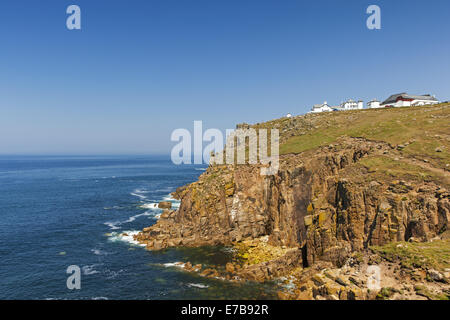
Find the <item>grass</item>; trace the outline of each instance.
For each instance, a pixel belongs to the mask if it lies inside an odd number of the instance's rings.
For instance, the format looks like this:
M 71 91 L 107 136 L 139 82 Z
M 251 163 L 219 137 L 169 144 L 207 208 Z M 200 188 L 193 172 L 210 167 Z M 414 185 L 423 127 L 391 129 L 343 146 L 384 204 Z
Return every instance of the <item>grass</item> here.
M 441 294 L 436 295 L 429 291 L 425 286 L 421 285 L 416 285 L 414 289 L 415 289 L 417 295 L 423 296 L 426 297 L 431 300 L 450 300 L 450 296 L 449 295 Z
M 440 181 L 441 176 L 434 172 L 429 171 L 419 166 L 400 161 L 397 161 L 391 158 L 382 156 L 373 156 L 362 159 L 358 164 L 366 167 L 372 178 L 381 179 L 387 177 L 398 179 L 409 179 L 417 181 Z
M 399 261 L 404 268 L 412 269 L 413 268 L 432 268 L 438 270 L 443 270 L 450 267 L 450 240 L 441 240 L 425 243 L 412 243 L 402 242 L 392 243 L 382 246 L 374 246 L 370 249 L 389 261 Z
M 445 167 L 450 161 L 450 142 L 449 138 L 450 132 L 450 104 L 441 104 L 434 106 L 382 109 L 374 109 L 326 113 L 294 118 L 290 120 L 276 120 L 262 124 L 258 124 L 257 127 L 268 127 L 279 128 L 281 137 L 280 154 L 299 153 L 332 143 L 342 136 L 359 137 L 377 141 L 383 141 L 394 145 L 410 143 L 401 151 L 407 156 L 416 157 L 428 157 L 441 167 Z M 435 152 L 436 148 L 441 148 L 442 152 Z

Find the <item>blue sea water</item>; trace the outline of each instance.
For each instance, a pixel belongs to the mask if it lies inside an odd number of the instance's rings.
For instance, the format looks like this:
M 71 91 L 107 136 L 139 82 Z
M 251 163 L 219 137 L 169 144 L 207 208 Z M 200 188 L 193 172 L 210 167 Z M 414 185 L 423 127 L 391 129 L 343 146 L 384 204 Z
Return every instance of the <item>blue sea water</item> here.
M 71 157 L 1 156 L 0 161 L 0 299 L 251 299 L 274 298 L 273 285 L 252 283 L 238 284 L 220 280 L 204 278 L 173 267 L 171 263 L 179 261 L 223 266 L 230 258 L 229 249 L 216 247 L 167 249 L 159 252 L 146 251 L 143 247 L 133 243 L 131 234 L 156 222 L 161 210 L 154 207 L 159 201 L 170 200 L 176 208 L 178 202 L 170 198 L 170 193 L 178 187 L 195 181 L 205 166 L 175 166 L 167 157 L 159 156 L 134 157 L 130 156 L 86 157 Z M 74 264 L 81 268 L 81 290 L 69 290 L 66 285 L 67 267 Z M 124 232 L 129 233 L 129 237 L 119 236 Z

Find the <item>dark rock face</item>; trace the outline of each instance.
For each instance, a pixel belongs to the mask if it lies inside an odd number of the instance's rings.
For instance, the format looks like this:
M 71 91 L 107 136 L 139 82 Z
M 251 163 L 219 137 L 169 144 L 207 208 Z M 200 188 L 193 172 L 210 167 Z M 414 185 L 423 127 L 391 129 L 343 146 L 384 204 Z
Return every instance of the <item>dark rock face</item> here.
M 298 257 L 285 257 L 292 263 L 311 265 L 320 260 L 328 261 L 338 266 L 342 265 L 352 252 L 362 250 L 371 245 L 381 245 L 394 241 L 406 241 L 412 238 L 427 241 L 449 229 L 450 213 L 449 191 L 434 182 L 423 182 L 419 184 L 406 181 L 368 181 L 370 175 L 365 167 L 357 164 L 367 156 L 380 155 L 397 151 L 388 144 L 360 139 L 343 138 L 334 145 L 295 155 L 282 156 L 278 174 L 273 176 L 260 176 L 260 166 L 243 165 L 229 166 L 210 166 L 198 181 L 177 190 L 173 195 L 182 201 L 179 210 L 166 212 L 154 226 L 145 229 L 135 238 L 152 250 L 175 246 L 228 245 L 241 240 L 269 236 L 269 244 L 302 249 L 293 251 Z M 258 278 L 281 273 L 279 263 L 273 263 L 269 269 L 263 265 L 242 272 L 249 278 Z

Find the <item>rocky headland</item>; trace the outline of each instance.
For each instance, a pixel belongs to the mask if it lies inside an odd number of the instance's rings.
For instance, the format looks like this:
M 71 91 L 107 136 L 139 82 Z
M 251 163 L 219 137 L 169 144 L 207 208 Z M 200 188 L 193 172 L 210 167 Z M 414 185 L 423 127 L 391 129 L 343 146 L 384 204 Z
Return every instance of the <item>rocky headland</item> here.
M 450 104 L 442 104 L 437 106 L 364 110 L 316 114 L 280 119 L 253 125 L 242 124 L 237 127 L 278 129 L 280 133 L 280 167 L 277 174 L 270 176 L 260 175 L 260 165 L 210 165 L 195 183 L 178 188 L 172 195 L 181 201 L 180 207 L 174 212 L 166 202 L 159 206 L 165 210 L 156 224 L 142 230 L 135 238 L 150 250 L 161 250 L 169 247 L 228 246 L 235 248 L 235 259 L 222 268 L 204 268 L 184 263 L 183 268 L 187 271 L 230 281 L 265 281 L 276 280 L 282 283 L 279 298 L 287 299 L 449 299 L 450 292 Z M 369 266 L 376 266 L 381 269 L 380 288 L 368 288 L 369 276 L 366 272 Z

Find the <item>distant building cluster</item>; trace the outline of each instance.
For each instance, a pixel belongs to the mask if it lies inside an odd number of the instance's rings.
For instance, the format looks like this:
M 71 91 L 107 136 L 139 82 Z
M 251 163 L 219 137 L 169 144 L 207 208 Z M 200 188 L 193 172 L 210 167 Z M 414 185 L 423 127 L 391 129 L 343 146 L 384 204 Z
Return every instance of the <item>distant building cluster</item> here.
M 366 107 L 370 109 L 373 108 L 404 107 L 431 105 L 441 103 L 433 96 L 428 94 L 424 95 L 412 95 L 405 93 L 401 93 L 392 95 L 388 98 L 385 101 L 381 102 L 376 99 L 374 99 L 368 102 Z M 352 99 L 343 102 L 338 106 L 333 106 L 329 105 L 326 101 L 323 103 L 314 105 L 309 113 L 316 113 L 338 111 L 357 110 L 364 109 L 364 103 L 362 100 L 356 101 Z

